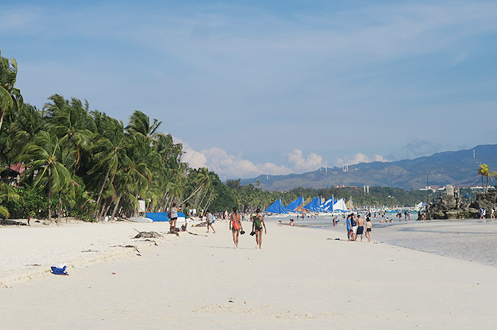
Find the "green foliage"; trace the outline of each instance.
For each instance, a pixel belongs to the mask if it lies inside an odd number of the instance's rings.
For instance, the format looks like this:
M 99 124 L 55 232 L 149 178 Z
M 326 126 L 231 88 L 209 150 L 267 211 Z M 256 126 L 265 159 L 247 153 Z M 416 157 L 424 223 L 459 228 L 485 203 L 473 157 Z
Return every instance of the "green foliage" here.
M 231 190 L 227 186 L 222 183 L 217 174 L 213 172 L 209 172 L 210 181 L 214 192 L 215 198 L 212 202 L 209 208 L 212 212 L 223 212 L 228 210 L 230 213 L 234 206 L 237 206 L 234 196 Z

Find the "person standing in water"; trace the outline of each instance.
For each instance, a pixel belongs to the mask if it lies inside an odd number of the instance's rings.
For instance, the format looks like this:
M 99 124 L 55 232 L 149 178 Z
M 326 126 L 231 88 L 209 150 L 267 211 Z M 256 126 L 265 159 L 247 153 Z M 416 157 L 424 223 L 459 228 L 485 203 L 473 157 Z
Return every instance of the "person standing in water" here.
M 262 241 L 262 229 L 264 226 L 264 230 L 265 234 L 267 234 L 266 225 L 265 227 L 264 219 L 260 213 L 260 209 L 256 209 L 256 214 L 252 219 L 252 231 L 255 232 L 256 240 L 256 248 L 257 248 L 261 249 Z
M 238 213 L 237 207 L 233 207 L 233 212 L 231 215 L 229 223 L 229 228 L 232 232 L 233 236 L 233 241 L 235 245 L 235 249 L 239 248 L 238 247 L 239 237 L 240 231 L 244 229 L 243 228 L 241 223 L 240 216 Z

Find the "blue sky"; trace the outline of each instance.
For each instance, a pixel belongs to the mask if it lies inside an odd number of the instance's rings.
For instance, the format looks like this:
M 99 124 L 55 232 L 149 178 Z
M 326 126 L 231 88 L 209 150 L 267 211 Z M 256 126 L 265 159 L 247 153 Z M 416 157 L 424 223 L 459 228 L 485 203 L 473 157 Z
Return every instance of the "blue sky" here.
M 20 1 L 0 4 L 0 48 L 3 57 L 14 57 L 19 65 L 17 85 L 27 102 L 41 108 L 52 94 L 88 100 L 91 107 L 126 122 L 135 109 L 163 122 L 160 130 L 172 134 L 178 142 L 183 142 L 187 152 L 183 158 L 193 167 L 207 166 L 222 178 L 243 178 L 266 174 L 302 173 L 324 166 L 341 166 L 343 162 L 390 161 L 427 155 L 441 151 L 464 149 L 497 142 L 497 3 L 493 1 L 310 1 Z

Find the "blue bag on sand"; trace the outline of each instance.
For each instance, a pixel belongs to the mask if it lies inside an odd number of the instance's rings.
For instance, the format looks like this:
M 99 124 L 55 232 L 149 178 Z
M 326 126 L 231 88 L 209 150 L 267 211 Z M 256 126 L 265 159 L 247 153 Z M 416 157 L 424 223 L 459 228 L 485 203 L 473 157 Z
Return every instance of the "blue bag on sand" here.
M 51 267 L 51 269 L 53 274 L 58 275 L 68 275 L 67 271 L 66 270 L 66 265 L 64 264 L 57 264 Z

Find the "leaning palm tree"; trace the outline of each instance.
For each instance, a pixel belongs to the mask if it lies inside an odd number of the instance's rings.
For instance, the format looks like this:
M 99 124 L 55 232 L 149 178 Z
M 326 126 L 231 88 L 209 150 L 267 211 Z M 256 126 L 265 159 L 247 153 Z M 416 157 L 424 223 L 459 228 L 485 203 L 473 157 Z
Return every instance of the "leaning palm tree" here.
M 71 181 L 71 174 L 62 162 L 60 158 L 61 153 L 61 140 L 45 131 L 41 131 L 35 138 L 32 143 L 28 144 L 25 148 L 23 153 L 19 156 L 18 161 L 26 163 L 27 169 L 23 174 L 23 178 L 34 177 L 34 187 L 43 186 L 48 189 L 48 218 L 51 223 L 51 195 L 67 188 Z
M 482 178 L 485 177 L 486 177 L 486 186 L 485 193 L 489 192 L 488 191 L 488 188 L 489 178 L 491 174 L 489 170 L 489 168 L 487 164 L 480 164 L 478 169 L 477 174 L 481 176 Z
M 90 150 L 93 155 L 91 161 L 93 165 L 88 174 L 92 175 L 99 174 L 94 176 L 95 180 L 100 182 L 97 200 L 97 205 L 99 205 L 105 188 L 110 182 L 111 185 L 119 168 L 129 166 L 130 162 L 129 157 L 127 157 L 126 150 L 130 143 L 129 139 L 124 133 L 124 126 L 122 122 L 106 116 L 104 116 L 101 125 L 100 133 L 96 136 L 96 141 Z M 105 176 L 102 177 L 101 173 L 105 173 Z

